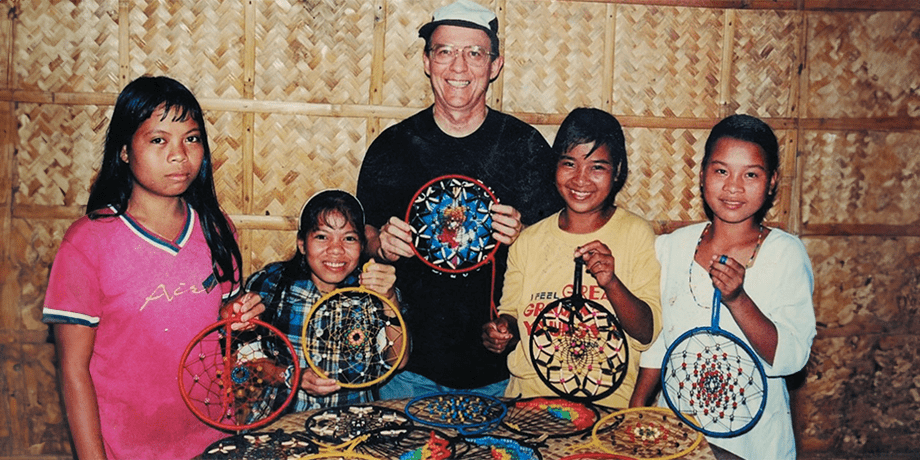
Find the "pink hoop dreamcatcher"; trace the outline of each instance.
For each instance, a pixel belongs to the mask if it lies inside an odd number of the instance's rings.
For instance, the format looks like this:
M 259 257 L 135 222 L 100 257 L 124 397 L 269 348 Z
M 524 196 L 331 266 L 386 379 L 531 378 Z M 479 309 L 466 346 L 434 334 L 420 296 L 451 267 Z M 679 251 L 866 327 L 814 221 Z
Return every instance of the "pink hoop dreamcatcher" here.
M 250 430 L 265 425 L 281 414 L 292 400 L 296 392 L 291 390 L 299 385 L 300 367 L 293 345 L 283 333 L 271 325 L 256 319 L 248 321 L 254 328 L 243 331 L 233 331 L 230 325 L 240 321 L 238 316 L 218 321 L 200 332 L 187 347 L 181 358 L 178 376 L 181 396 L 191 411 L 204 422 L 217 428 L 230 431 Z

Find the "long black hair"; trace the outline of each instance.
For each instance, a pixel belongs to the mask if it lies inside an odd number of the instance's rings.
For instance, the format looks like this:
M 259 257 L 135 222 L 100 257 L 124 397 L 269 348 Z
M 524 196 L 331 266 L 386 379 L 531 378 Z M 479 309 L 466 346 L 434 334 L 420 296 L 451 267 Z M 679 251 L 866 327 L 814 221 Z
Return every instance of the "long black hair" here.
M 731 138 L 752 143 L 760 147 L 764 159 L 768 181 L 777 173 L 779 166 L 779 152 L 778 140 L 774 132 L 768 124 L 758 118 L 743 114 L 737 114 L 726 117 L 713 127 L 706 142 L 702 164 L 702 171 L 706 170 L 717 142 L 723 138 Z M 767 213 L 773 206 L 777 191 L 777 183 L 767 190 L 767 196 L 762 206 L 753 216 L 758 224 L 762 223 Z M 713 220 L 714 214 L 703 196 L 704 212 L 709 220 Z M 703 186 L 701 182 L 700 187 L 702 192 Z
M 235 284 L 242 283 L 242 257 L 230 223 L 221 210 L 217 199 L 213 178 L 211 156 L 202 109 L 194 95 L 184 85 L 173 79 L 163 76 L 142 76 L 129 83 L 121 92 L 116 101 L 106 136 L 101 168 L 92 185 L 86 209 L 87 217 L 94 219 L 113 215 L 99 211 L 112 207 L 116 216 L 126 213 L 133 187 L 134 178 L 129 165 L 119 157 L 123 149 L 130 149 L 133 136 L 141 125 L 154 114 L 156 110 L 162 108 L 163 117 L 173 116 L 172 121 L 192 120 L 198 125 L 204 153 L 198 175 L 181 196 L 198 214 L 203 232 L 211 253 L 213 269 L 218 281 L 229 281 Z
M 609 153 L 614 172 L 610 192 L 606 198 L 604 204 L 605 209 L 610 209 L 614 204 L 616 196 L 624 185 L 628 174 L 628 165 L 624 134 L 621 125 L 614 116 L 600 109 L 583 107 L 572 110 L 559 127 L 552 148 L 556 155 L 557 159 L 579 145 L 593 143 L 592 150 L 586 155 L 589 156 L 602 146 L 606 147 Z

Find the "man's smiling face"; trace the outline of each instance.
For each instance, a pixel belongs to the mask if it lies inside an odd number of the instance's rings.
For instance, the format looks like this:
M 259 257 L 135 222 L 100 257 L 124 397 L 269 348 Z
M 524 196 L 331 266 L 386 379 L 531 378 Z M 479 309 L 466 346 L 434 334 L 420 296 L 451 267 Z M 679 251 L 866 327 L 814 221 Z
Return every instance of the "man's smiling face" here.
M 503 58 L 499 56 L 482 66 L 471 65 L 462 55 L 455 57 L 450 63 L 441 64 L 434 62 L 426 52 L 423 56 L 424 68 L 430 79 L 435 98 L 435 106 L 447 111 L 466 111 L 483 110 L 486 102 L 486 94 L 490 81 L 498 76 L 503 63 Z M 478 46 L 486 50 L 491 50 L 491 42 L 489 37 L 484 31 L 460 26 L 440 25 L 432 32 L 430 43 L 432 48 L 441 45 L 451 45 L 457 48 L 472 46 Z

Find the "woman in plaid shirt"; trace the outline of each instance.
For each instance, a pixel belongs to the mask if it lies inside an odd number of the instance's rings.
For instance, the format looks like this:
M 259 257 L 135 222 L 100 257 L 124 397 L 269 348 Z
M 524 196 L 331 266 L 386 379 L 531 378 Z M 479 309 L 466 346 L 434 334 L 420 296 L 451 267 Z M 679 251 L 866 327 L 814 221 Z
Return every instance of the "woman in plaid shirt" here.
M 297 352 L 303 371 L 298 394 L 289 410 L 295 412 L 334 406 L 373 401 L 372 389 L 342 389 L 334 379 L 322 378 L 308 366 L 303 354 L 302 339 L 303 321 L 317 300 L 337 288 L 361 285 L 386 297 L 400 309 L 395 286 L 396 275 L 394 266 L 375 263 L 369 264 L 363 273 L 360 268 L 367 241 L 364 232 L 364 213 L 360 202 L 349 193 L 338 190 L 327 190 L 314 195 L 305 205 L 301 213 L 297 236 L 297 251 L 290 260 L 271 263 L 248 278 L 245 290 L 261 295 L 266 310 L 261 317 L 287 335 Z M 339 366 L 338 356 L 326 356 L 333 366 Z M 404 358 L 394 365 L 401 367 L 406 363 Z

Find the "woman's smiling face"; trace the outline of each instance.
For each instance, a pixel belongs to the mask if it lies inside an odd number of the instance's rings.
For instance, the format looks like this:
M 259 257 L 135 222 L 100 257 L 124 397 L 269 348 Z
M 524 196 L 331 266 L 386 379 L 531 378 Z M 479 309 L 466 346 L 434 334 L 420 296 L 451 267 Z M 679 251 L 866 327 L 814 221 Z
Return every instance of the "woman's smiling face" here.
M 584 215 L 595 214 L 602 215 L 608 204 L 608 198 L 612 190 L 614 169 L 608 148 L 603 145 L 592 152 L 593 143 L 577 145 L 558 159 L 555 178 L 558 191 L 566 203 L 567 212 Z
M 336 211 L 331 211 L 322 215 L 317 229 L 306 233 L 306 241 L 298 240 L 298 249 L 305 254 L 311 273 L 311 279 L 321 292 L 328 292 L 332 290 L 357 268 L 362 250 L 360 238 L 356 230 L 342 214 Z

